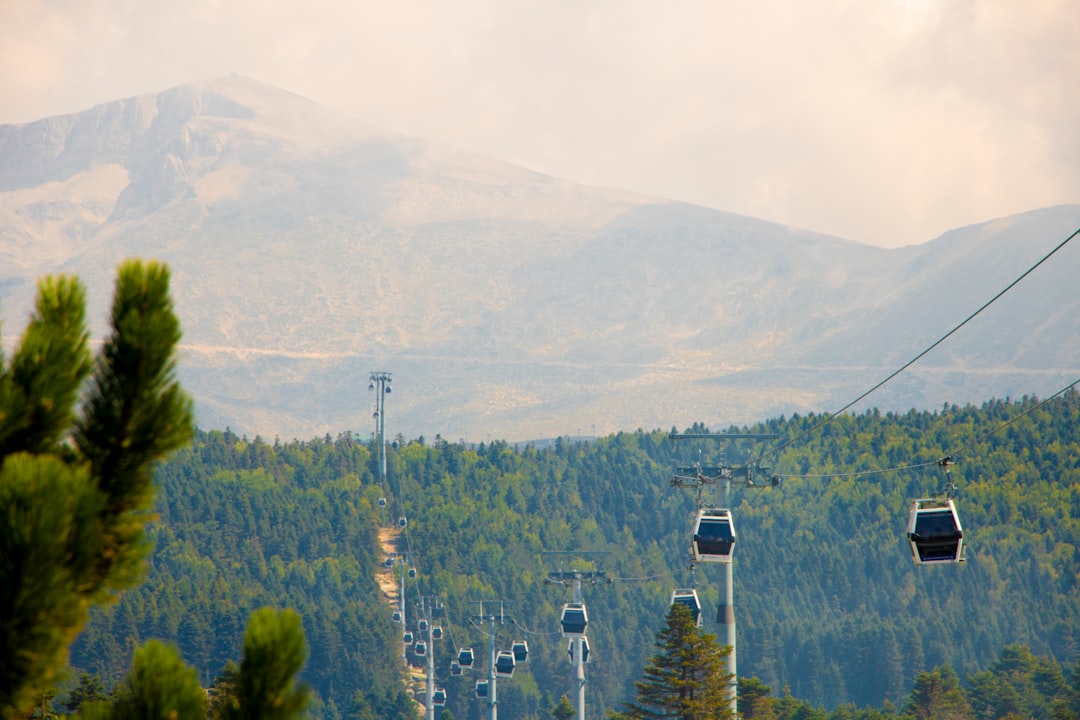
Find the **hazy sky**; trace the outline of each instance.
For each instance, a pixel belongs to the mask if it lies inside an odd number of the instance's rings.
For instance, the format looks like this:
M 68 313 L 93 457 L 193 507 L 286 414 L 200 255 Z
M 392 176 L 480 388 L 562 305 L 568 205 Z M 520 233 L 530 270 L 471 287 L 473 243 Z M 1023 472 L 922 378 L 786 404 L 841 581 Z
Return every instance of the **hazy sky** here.
M 1076 0 L 236 0 L 0 0 L 0 123 L 19 123 L 85 109 L 95 104 L 236 73 L 300 94 L 389 130 L 441 140 L 566 179 L 693 202 L 873 244 L 892 246 L 925 242 L 952 228 L 1054 204 L 1080 202 L 1080 3 Z

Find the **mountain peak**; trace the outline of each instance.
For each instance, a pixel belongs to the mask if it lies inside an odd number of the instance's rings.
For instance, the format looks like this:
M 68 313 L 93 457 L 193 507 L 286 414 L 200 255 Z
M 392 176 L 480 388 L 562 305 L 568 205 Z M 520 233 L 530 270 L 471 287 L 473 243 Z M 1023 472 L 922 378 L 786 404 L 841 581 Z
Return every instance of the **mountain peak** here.
M 77 274 L 87 282 L 95 334 L 100 335 L 116 264 L 126 257 L 154 257 L 169 263 L 185 336 L 181 376 L 196 398 L 200 425 L 253 433 L 304 436 L 355 428 L 370 367 L 388 367 L 395 374 L 394 426 L 414 434 L 498 433 L 509 438 L 546 437 L 598 426 L 599 431 L 697 421 L 727 425 L 789 412 L 826 409 L 880 378 L 948 327 L 942 308 L 975 307 L 1028 266 L 987 256 L 1002 233 L 1025 233 L 1049 243 L 1078 218 L 1079 208 L 1028 215 L 990 229 L 944 255 L 933 243 L 890 252 L 715 210 L 580 185 L 444 146 L 379 130 L 299 96 L 243 77 L 229 76 L 99 105 L 79 113 L 0 128 L 0 300 L 7 318 L 26 317 L 33 302 L 34 279 L 57 271 Z M 983 341 L 956 345 L 948 363 L 894 392 L 883 405 L 903 409 L 988 397 L 1045 374 L 1046 338 L 1076 337 L 1076 307 L 1054 299 L 1055 315 L 1032 299 L 1007 332 L 988 329 L 980 338 L 1009 338 L 1007 347 L 991 351 Z M 1076 348 L 1058 343 L 1055 366 L 1076 367 Z M 985 271 L 962 282 L 940 270 L 962 266 Z M 1040 290 L 1071 298 L 1056 277 Z M 1018 392 L 1046 392 L 1023 384 Z

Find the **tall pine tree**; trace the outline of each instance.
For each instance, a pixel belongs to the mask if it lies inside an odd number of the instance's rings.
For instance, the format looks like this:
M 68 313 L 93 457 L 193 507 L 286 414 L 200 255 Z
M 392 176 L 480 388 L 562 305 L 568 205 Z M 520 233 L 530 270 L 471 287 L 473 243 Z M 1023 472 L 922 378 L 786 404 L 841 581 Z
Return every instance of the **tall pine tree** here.
M 732 716 L 727 689 L 731 677 L 726 671 L 726 658 L 731 648 L 719 646 L 715 635 L 698 628 L 690 610 L 681 604 L 673 604 L 669 609 L 664 627 L 656 633 L 657 654 L 650 659 L 644 670 L 642 679 L 636 683 L 636 700 L 626 705 L 625 711 L 616 717 L 636 720 L 656 720 L 662 718 L 682 720 L 730 720 Z
M 68 648 L 84 624 L 91 604 L 111 601 L 140 580 L 148 547 L 144 532 L 153 500 L 152 463 L 188 441 L 193 431 L 192 403 L 174 379 L 175 351 L 181 333 L 169 293 L 169 271 L 162 264 L 131 261 L 120 266 L 112 308 L 111 332 L 95 362 L 91 357 L 85 318 L 85 293 L 79 281 L 69 277 L 47 278 L 39 283 L 35 312 L 9 363 L 0 357 L 0 718 L 23 716 L 39 691 L 48 688 L 66 659 Z M 76 407 L 85 382 L 81 408 Z

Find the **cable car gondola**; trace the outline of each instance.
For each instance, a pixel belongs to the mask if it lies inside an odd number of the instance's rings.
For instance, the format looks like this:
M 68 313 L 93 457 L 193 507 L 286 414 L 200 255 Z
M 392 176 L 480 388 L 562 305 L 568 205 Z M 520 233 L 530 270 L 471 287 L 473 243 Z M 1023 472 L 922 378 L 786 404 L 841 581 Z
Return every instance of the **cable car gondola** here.
M 513 653 L 509 651 L 499 651 L 496 658 L 495 669 L 496 675 L 500 677 L 512 677 L 516 664 Z
M 695 588 L 681 588 L 673 590 L 671 596 L 670 605 L 681 604 L 687 607 L 692 613 L 695 623 L 698 627 L 702 627 L 702 617 L 700 601 Z
M 477 698 L 484 698 L 488 697 L 489 684 L 487 680 L 478 680 L 475 685 L 475 693 Z
M 513 657 L 517 663 L 523 663 L 527 662 L 528 654 L 528 646 L 526 641 L 515 641 L 512 645 L 512 649 Z
M 463 667 L 472 667 L 474 660 L 474 655 L 473 650 L 470 646 L 469 648 L 459 648 L 458 663 Z
M 417 641 L 414 645 L 413 650 L 414 654 L 419 657 L 426 656 L 427 652 L 426 651 L 427 649 L 426 642 L 422 641 Z
M 583 637 L 580 639 L 582 646 L 582 664 L 589 664 L 590 649 L 589 642 L 587 637 Z M 569 640 L 567 654 L 572 665 L 574 662 L 574 650 L 577 640 L 573 639 Z
M 463 671 L 460 663 L 455 660 L 451 662 L 450 669 L 450 674 L 453 676 L 461 676 Z
M 428 621 L 422 617 L 418 622 L 418 628 L 420 632 L 426 632 L 428 628 Z
M 398 522 L 398 526 L 401 528 L 405 528 L 407 524 L 407 518 L 403 516 L 399 518 Z
M 416 569 L 412 567 L 411 566 L 408 570 L 408 577 L 411 578 L 415 578 L 417 574 Z
M 400 611 L 394 611 L 392 614 L 392 622 L 397 623 L 402 622 L 402 616 Z
M 964 562 L 963 532 L 953 500 L 949 498 L 925 498 L 913 501 L 910 512 L 907 529 L 907 535 L 915 564 L 923 564 L 947 562 Z
M 440 688 L 434 690 L 432 697 L 432 704 L 436 707 L 443 707 L 446 703 L 446 691 Z
M 587 612 L 584 603 L 577 602 L 564 604 L 561 617 L 561 621 L 562 633 L 564 637 L 584 637 L 586 632 L 588 621 Z
M 704 508 L 699 510 L 696 516 L 693 538 L 693 551 L 695 562 L 715 562 L 730 563 L 736 535 L 730 510 L 726 509 L 712 509 Z
M 413 644 L 413 632 L 407 631 L 403 633 L 403 644 Z
M 440 625 L 433 626 L 431 631 L 432 639 L 437 640 L 442 639 L 443 635 L 443 630 Z
M 387 501 L 385 497 L 380 497 L 378 501 L 378 506 L 381 507 L 386 507 L 387 503 Z

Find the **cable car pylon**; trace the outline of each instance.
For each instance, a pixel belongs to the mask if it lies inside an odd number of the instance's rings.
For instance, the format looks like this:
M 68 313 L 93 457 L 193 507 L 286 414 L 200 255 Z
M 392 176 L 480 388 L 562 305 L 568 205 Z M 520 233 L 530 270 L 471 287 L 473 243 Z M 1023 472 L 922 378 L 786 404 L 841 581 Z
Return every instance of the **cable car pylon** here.
M 502 601 L 476 601 L 480 606 L 480 614 L 472 617 L 471 621 L 475 624 L 484 622 L 489 624 L 489 659 L 487 679 L 477 681 L 475 691 L 478 698 L 487 700 L 489 711 L 488 720 L 497 720 L 497 678 L 502 677 L 511 677 L 518 662 L 525 662 L 527 657 L 527 646 L 524 641 L 515 641 L 511 651 L 496 651 L 496 624 L 502 625 L 508 622 L 513 622 L 513 618 L 505 613 Z M 473 662 L 473 652 L 471 648 L 462 648 L 459 654 L 459 667 L 470 667 Z M 484 607 L 485 603 L 489 605 L 498 603 L 498 614 L 492 613 L 485 614 Z
M 767 475 L 767 469 L 753 463 L 735 467 L 722 464 L 711 467 L 696 465 L 689 467 L 677 467 L 670 481 L 672 487 L 693 488 L 698 490 L 698 505 L 692 539 L 692 548 L 695 561 L 721 563 L 724 568 L 724 601 L 717 609 L 716 622 L 724 628 L 724 644 L 732 648 L 727 658 L 729 704 L 733 717 L 737 716 L 737 664 L 736 623 L 734 611 L 734 584 L 732 554 L 736 538 L 731 510 L 731 485 L 747 487 L 775 487 L 779 485 L 779 477 Z M 748 433 L 670 432 L 668 438 L 675 441 L 693 440 L 728 441 L 741 439 L 760 440 L 773 438 L 776 434 Z M 717 486 L 718 504 L 708 508 L 702 499 L 706 486 Z M 759 472 L 764 476 L 760 480 L 756 477 Z
M 572 587 L 572 601 L 563 604 L 560 620 L 563 637 L 569 638 L 568 652 L 571 661 L 574 665 L 577 682 L 577 720 L 585 720 L 585 673 L 584 666 L 588 661 L 590 649 L 586 634 L 589 620 L 586 606 L 582 596 L 582 584 L 586 582 L 593 584 L 609 584 L 613 581 L 600 571 L 570 570 L 549 573 L 544 584 L 557 584 Z M 545 555 L 572 555 L 580 557 L 586 555 L 603 555 L 607 552 L 577 551 L 579 552 L 546 552 Z

